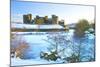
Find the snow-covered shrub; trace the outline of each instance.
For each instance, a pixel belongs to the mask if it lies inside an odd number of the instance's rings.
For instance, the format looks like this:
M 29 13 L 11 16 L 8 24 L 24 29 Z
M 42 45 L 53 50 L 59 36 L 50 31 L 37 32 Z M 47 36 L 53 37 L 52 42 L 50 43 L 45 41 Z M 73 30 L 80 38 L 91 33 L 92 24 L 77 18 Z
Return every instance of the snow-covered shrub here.
M 61 57 L 56 55 L 58 54 L 54 51 L 55 52 L 51 52 L 51 54 L 46 53 L 42 52 L 41 51 L 40 58 L 43 58 L 49 61 L 50 60 L 55 61 L 59 58 Z
M 63 59 L 70 63 L 80 62 L 80 58 L 79 55 L 77 55 L 74 53 L 69 57 Z
M 48 53 L 41 52 L 40 54 L 40 58 L 42 58 L 46 59 L 46 58 L 48 55 Z
M 50 33 L 47 37 L 47 39 L 45 39 L 46 42 L 50 44 L 49 47 L 47 48 L 49 52 L 51 53 L 46 55 L 46 59 L 50 59 L 50 60 L 53 60 L 56 61 L 57 59 L 62 59 L 61 57 L 66 57 L 65 55 L 66 55 L 66 50 L 70 45 L 69 43 L 70 43 L 70 40 L 69 40 L 70 38 L 68 38 L 68 36 L 66 34 L 63 34 L 63 32 L 62 33 L 61 32 L 56 34 L 55 33 L 51 35 Z M 42 54 L 40 55 L 40 57 L 45 57 L 45 55 L 43 54 L 43 51 Z M 45 52 L 44 52 L 45 53 Z M 42 56 L 41 56 L 42 55 Z

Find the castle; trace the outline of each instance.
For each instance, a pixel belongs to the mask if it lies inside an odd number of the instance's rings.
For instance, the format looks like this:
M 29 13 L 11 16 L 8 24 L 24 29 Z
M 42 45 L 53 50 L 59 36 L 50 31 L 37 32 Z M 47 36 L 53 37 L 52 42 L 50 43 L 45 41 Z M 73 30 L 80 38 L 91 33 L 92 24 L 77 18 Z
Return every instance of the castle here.
M 62 20 L 58 21 L 58 16 L 54 15 L 53 14 L 51 18 L 48 18 L 48 16 L 41 17 L 37 15 L 33 20 L 32 18 L 32 14 L 26 14 L 28 15 L 23 15 L 23 23 L 26 24 L 35 24 L 42 25 L 55 24 L 60 24 L 58 25 L 64 26 L 64 20 Z

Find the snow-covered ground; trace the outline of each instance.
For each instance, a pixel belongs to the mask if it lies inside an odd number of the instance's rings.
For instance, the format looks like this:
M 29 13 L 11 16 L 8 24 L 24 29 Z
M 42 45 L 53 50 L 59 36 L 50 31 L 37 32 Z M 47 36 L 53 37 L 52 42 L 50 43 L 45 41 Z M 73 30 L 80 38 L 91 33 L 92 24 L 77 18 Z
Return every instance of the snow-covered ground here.
M 53 64 L 62 63 L 62 60 L 61 62 L 57 61 L 49 61 L 38 58 L 36 59 L 24 60 L 17 58 L 18 59 L 14 58 L 11 58 L 11 66 L 15 66 L 26 65 L 31 65 L 44 64 Z
M 40 25 L 32 24 L 34 25 L 30 24 L 20 24 L 12 23 L 11 26 L 11 28 L 15 28 L 28 29 L 64 29 L 64 27 L 60 25 L 56 24 L 46 25 Z
M 69 37 L 67 38 L 73 39 L 73 34 L 74 30 L 69 30 L 69 32 L 55 32 L 55 34 L 51 32 L 47 33 L 49 32 L 36 32 L 38 33 L 34 32 L 23 32 L 25 33 L 21 32 L 16 32 L 18 33 L 14 32 L 12 33 L 15 34 L 18 36 L 24 37 L 22 38 L 28 43 L 30 47 L 29 48 L 31 49 L 29 49 L 27 54 L 29 54 L 25 56 L 28 58 L 31 58 L 29 59 L 25 59 L 11 58 L 11 66 L 22 65 L 29 65 L 42 64 L 46 64 L 59 63 L 63 63 L 63 61 L 58 59 L 57 61 L 48 61 L 40 58 L 40 52 L 43 51 L 48 52 L 48 49 L 46 48 L 50 47 L 50 44 L 45 41 L 44 39 L 47 39 L 47 36 L 50 35 L 57 35 L 59 33 L 63 35 L 67 35 Z M 87 50 L 89 50 L 87 49 L 91 47 L 94 46 L 95 43 L 94 42 L 95 36 L 92 34 L 87 34 L 86 36 L 87 40 L 86 38 L 83 43 L 86 45 L 84 45 L 86 49 Z M 68 55 L 68 54 L 72 53 L 71 52 L 70 48 L 67 48 L 66 53 L 67 57 Z M 87 55 L 89 53 L 84 51 L 83 50 L 84 55 Z M 78 43 L 77 40 L 76 43 Z M 27 34 L 30 33 L 32 34 Z M 93 53 L 92 55 L 94 55 Z

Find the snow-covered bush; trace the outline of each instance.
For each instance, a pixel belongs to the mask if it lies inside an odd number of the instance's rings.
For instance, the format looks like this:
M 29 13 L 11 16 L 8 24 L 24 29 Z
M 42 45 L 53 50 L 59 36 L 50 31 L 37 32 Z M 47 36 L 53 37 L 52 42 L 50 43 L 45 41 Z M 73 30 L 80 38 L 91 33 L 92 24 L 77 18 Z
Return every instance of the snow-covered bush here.
M 45 59 L 49 61 L 50 60 L 55 61 L 59 58 L 61 57 L 57 55 L 56 51 L 53 52 L 51 52 L 51 54 L 46 53 L 42 52 L 41 51 L 40 58 L 41 58 Z
M 80 62 L 80 58 L 79 55 L 77 55 L 74 53 L 69 57 L 63 59 L 70 63 Z

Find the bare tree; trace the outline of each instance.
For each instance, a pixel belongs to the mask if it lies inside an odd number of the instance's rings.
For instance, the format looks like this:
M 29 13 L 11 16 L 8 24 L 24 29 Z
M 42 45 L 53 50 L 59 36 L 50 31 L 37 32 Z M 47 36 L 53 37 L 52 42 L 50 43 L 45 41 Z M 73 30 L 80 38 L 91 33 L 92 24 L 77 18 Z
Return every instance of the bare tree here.
M 26 48 L 27 50 L 29 46 L 27 42 L 19 35 L 13 34 L 11 38 L 11 55 L 12 57 L 16 56 L 14 57 L 18 58 L 16 57 L 23 58 Z M 12 56 L 12 55 L 13 55 L 14 56 Z

